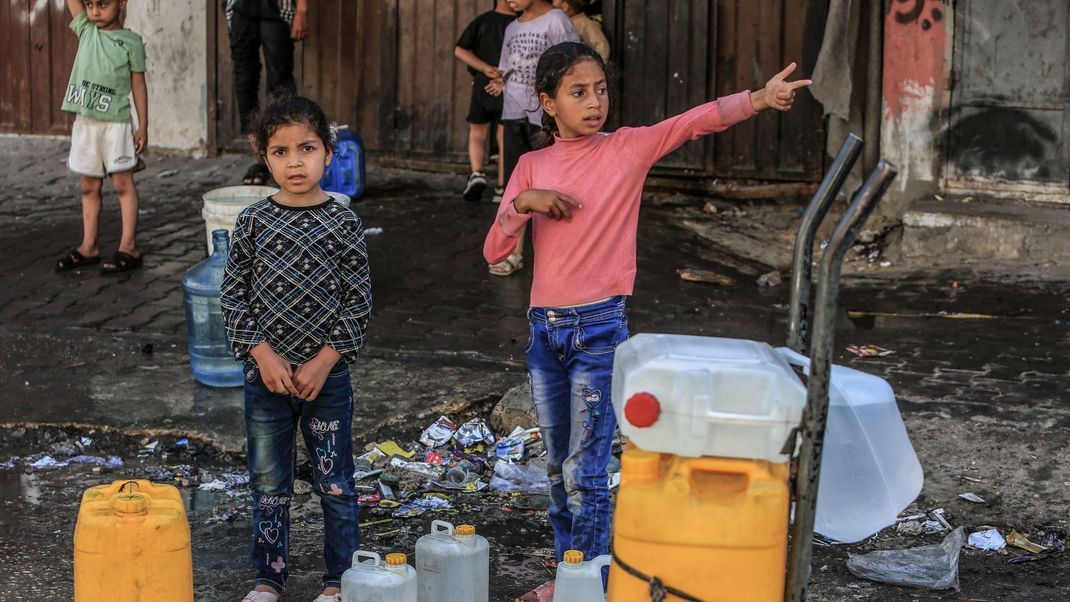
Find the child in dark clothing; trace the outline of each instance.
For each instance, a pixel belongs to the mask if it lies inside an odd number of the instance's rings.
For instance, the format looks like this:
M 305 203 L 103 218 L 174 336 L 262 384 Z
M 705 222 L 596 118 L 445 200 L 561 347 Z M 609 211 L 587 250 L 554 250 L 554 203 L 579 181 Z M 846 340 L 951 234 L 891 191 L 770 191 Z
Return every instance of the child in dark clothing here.
M 515 19 L 515 13 L 506 0 L 497 0 L 495 9 L 481 14 L 466 27 L 457 42 L 454 53 L 457 58 L 466 64 L 473 78 L 469 112 L 466 120 L 470 123 L 468 145 L 471 172 L 464 193 L 464 198 L 469 201 L 478 201 L 487 185 L 487 178 L 483 170 L 483 161 L 486 144 L 492 124 L 500 121 L 503 101 L 500 94 L 493 95 L 486 89 L 490 81 L 501 77 L 498 64 L 506 27 Z M 504 186 L 503 156 L 499 150 L 497 185 L 494 198 L 499 202 Z M 499 126 L 497 133 L 498 148 L 502 148 L 502 131 Z
M 362 222 L 353 211 L 328 197 L 319 184 L 332 155 L 332 139 L 327 119 L 321 108 L 309 99 L 295 97 L 278 100 L 263 113 L 256 128 L 257 149 L 282 190 L 240 212 L 220 294 L 227 334 L 238 359 L 246 362 L 245 402 L 248 460 L 252 492 L 253 559 L 257 585 L 242 602 L 278 602 L 288 576 L 289 508 L 293 493 L 294 440 L 298 428 L 314 462 L 314 491 L 320 497 L 325 526 L 323 591 L 315 602 L 339 602 L 341 577 L 359 546 L 359 523 L 352 451 L 353 398 L 348 363 L 354 362 L 364 339 L 371 307 L 371 285 Z

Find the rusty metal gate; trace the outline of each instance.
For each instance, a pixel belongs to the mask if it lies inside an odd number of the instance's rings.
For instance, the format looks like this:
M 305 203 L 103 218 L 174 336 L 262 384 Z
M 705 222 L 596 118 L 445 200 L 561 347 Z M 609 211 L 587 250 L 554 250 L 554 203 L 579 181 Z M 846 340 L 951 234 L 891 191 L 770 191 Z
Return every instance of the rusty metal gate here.
M 36 134 L 68 134 L 73 118 L 60 110 L 77 48 L 77 39 L 68 27 L 70 16 L 65 0 L 0 0 L 0 28 L 4 29 L 0 41 L 0 132 Z
M 995 0 L 972 0 L 957 3 L 955 9 L 954 73 L 950 125 L 947 132 L 947 178 L 949 186 L 998 190 L 1022 190 L 1065 194 L 1070 186 L 1070 162 L 1068 106 L 1070 99 L 1068 68 L 1070 13 L 1066 0 L 1033 0 L 1018 2 Z

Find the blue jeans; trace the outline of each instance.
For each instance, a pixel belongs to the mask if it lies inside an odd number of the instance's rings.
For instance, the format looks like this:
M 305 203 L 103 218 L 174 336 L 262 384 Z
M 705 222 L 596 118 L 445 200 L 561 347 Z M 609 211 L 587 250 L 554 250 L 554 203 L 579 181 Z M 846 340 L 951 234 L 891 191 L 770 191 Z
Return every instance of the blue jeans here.
M 324 516 L 325 530 L 323 586 L 340 587 L 341 574 L 351 566 L 352 556 L 359 547 L 358 499 L 353 478 L 352 437 L 353 398 L 348 366 L 342 361 L 332 369 L 316 399 L 310 403 L 293 396 L 272 393 L 265 386 L 255 365 L 246 365 L 245 400 L 245 418 L 247 434 L 247 455 L 252 494 L 252 563 L 257 572 L 256 582 L 283 591 L 288 574 L 289 530 L 289 508 L 293 493 L 296 430 L 298 426 L 309 454 L 315 464 L 313 490 L 320 498 Z
M 548 473 L 551 484 L 549 518 L 553 530 L 557 560 L 561 561 L 565 551 L 572 549 L 582 551 L 587 559 L 607 553 L 611 510 L 607 469 L 617 422 L 610 402 L 614 349 L 629 336 L 624 297 L 615 297 L 595 304 L 568 308 L 529 308 L 530 335 L 526 354 L 533 398 L 541 433 L 547 449 Z

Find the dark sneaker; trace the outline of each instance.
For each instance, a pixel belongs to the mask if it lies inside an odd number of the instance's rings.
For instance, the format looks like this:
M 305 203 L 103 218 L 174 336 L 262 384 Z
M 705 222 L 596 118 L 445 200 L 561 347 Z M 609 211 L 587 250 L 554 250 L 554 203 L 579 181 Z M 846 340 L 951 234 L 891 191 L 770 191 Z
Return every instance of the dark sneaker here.
M 479 201 L 483 193 L 487 186 L 487 176 L 482 172 L 476 171 L 469 176 L 465 190 L 463 194 L 464 200 L 473 202 Z

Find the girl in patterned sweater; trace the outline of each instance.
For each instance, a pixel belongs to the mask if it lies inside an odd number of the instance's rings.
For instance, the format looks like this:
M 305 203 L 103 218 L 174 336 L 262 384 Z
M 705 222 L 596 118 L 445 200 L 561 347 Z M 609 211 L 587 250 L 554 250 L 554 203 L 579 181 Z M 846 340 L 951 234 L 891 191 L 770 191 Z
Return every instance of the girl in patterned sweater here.
M 372 302 L 367 253 L 360 217 L 321 190 L 320 181 L 332 157 L 332 139 L 326 116 L 315 102 L 299 96 L 278 100 L 262 114 L 255 129 L 258 151 L 282 190 L 244 209 L 236 223 L 221 292 L 225 324 L 236 358 L 246 363 L 245 404 L 248 464 L 252 487 L 253 565 L 257 572 L 255 589 L 244 598 L 245 602 L 276 602 L 283 593 L 288 571 L 289 507 L 293 492 L 295 436 L 298 427 L 314 464 L 314 491 L 320 497 L 325 524 L 323 591 L 315 602 L 340 601 L 340 580 L 359 544 L 358 498 L 354 485 L 351 434 L 353 399 L 348 363 L 353 363 L 364 339 Z

